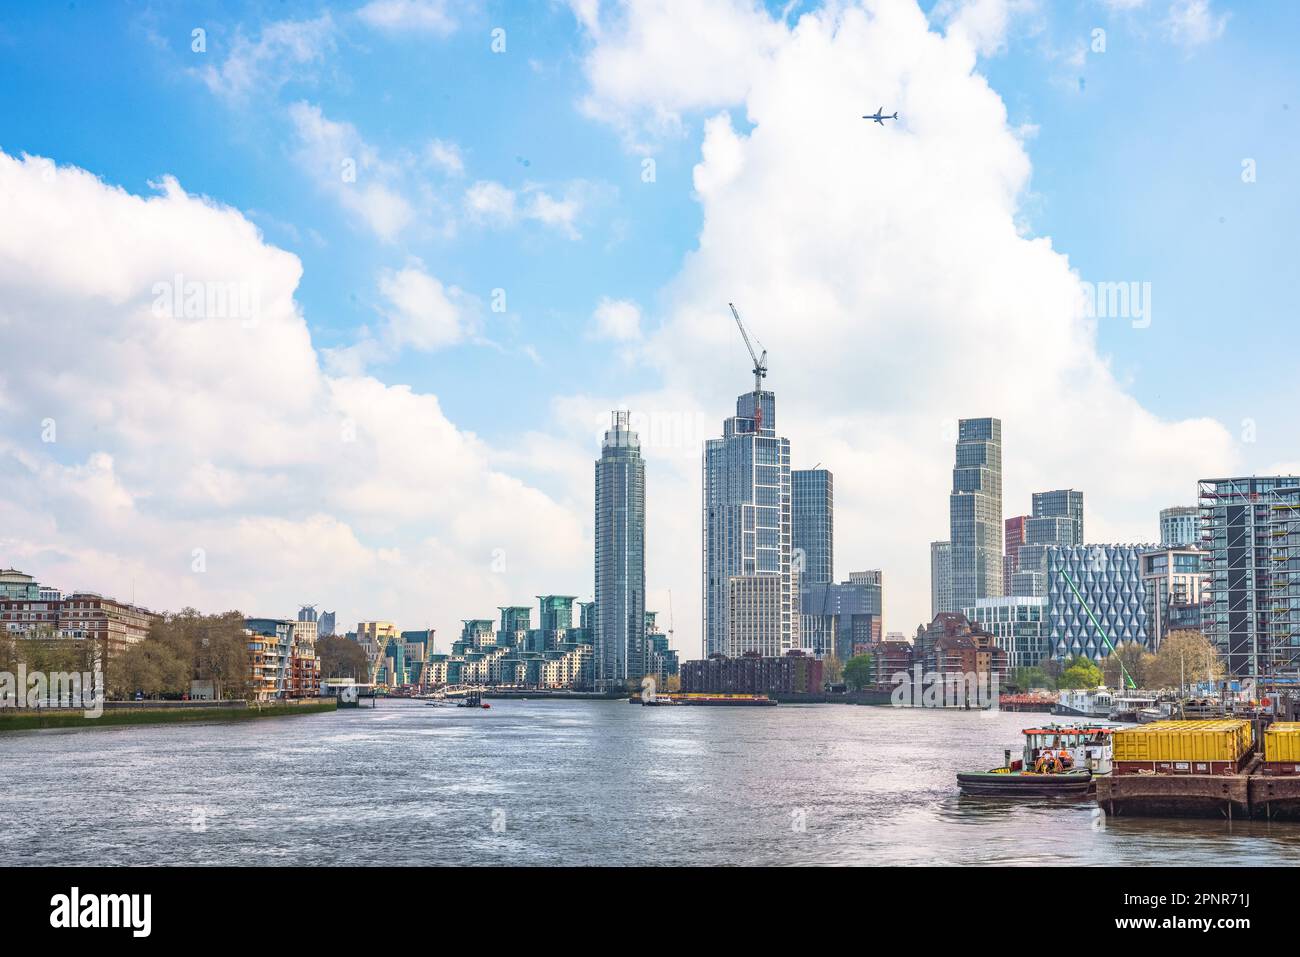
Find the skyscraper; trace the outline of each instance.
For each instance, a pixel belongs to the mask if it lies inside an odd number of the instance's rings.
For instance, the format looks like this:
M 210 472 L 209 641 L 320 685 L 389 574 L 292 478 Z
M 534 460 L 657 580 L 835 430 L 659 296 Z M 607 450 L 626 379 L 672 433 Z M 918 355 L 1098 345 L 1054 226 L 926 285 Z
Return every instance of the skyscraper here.
M 1300 476 L 1252 476 L 1199 480 L 1199 509 L 1209 601 L 1203 607 L 1203 633 L 1217 646 L 1231 675 L 1256 678 L 1300 676 Z
M 1199 510 L 1194 506 L 1176 506 L 1163 509 L 1159 512 L 1160 544 L 1166 546 L 1191 545 L 1200 543 Z
M 645 670 L 645 472 L 637 434 L 629 430 L 629 412 L 616 410 L 612 415 L 612 426 L 604 435 L 602 454 L 595 466 L 595 607 L 594 662 L 596 686 L 599 690 L 624 689 L 629 680 L 640 680 Z
M 739 655 L 751 650 L 778 655 L 798 647 L 800 630 L 797 574 L 792 568 L 790 441 L 776 434 L 774 392 L 758 390 L 737 397 L 736 415 L 724 421 L 722 438 L 705 440 L 703 463 L 703 650 L 706 657 L 712 654 Z M 754 578 L 771 579 L 763 584 L 745 580 Z
M 952 594 L 952 552 L 951 543 L 946 541 L 931 542 L 931 564 L 932 600 L 931 621 L 941 613 L 953 611 Z
M 950 501 L 952 609 L 973 607 L 978 599 L 1002 595 L 1002 549 L 1003 545 L 1001 423 L 997 418 L 959 419 L 955 463 Z
M 1008 576 L 1012 596 L 1041 597 L 1048 595 L 1048 551 L 1055 546 L 1083 545 L 1083 492 L 1068 489 L 1032 493 L 1032 515 L 1026 518 L 1024 524 L 1024 543 L 1018 547 L 1016 570 Z
M 809 585 L 833 582 L 833 475 L 828 469 L 812 469 L 791 471 L 792 503 L 792 543 L 797 555 L 801 555 L 800 584 L 805 590 Z
M 1013 595 L 1012 584 L 1012 578 L 1018 567 L 1018 554 L 1020 546 L 1025 543 L 1025 524 L 1030 516 L 1014 516 L 1004 520 L 1004 544 L 1003 589 L 1004 595 Z
M 1047 594 L 1049 638 L 1052 653 L 1058 660 L 1083 654 L 1099 661 L 1121 645 L 1134 642 L 1149 650 L 1154 650 L 1147 626 L 1146 585 L 1142 575 L 1141 555 L 1153 549 L 1152 545 L 1055 545 L 1048 548 Z

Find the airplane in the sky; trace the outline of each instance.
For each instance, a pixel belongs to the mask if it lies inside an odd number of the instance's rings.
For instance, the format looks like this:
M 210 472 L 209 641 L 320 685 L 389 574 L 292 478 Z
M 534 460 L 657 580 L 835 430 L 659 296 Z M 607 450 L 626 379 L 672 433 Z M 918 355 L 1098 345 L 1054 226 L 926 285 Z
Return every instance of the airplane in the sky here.
M 862 118 L 874 121 L 883 126 L 886 119 L 898 120 L 898 113 L 895 112 L 891 115 L 882 113 L 883 107 L 880 107 L 874 115 L 864 115 Z

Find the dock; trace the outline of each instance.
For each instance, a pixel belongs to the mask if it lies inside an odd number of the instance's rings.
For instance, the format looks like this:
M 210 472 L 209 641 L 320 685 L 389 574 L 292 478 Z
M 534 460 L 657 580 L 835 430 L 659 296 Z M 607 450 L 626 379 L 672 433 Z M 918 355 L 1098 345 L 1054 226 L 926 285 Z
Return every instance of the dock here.
M 1277 775 L 1265 773 L 1262 759 L 1256 755 L 1239 773 L 1211 775 L 1171 774 L 1148 774 L 1106 775 L 1096 778 L 1096 801 L 1108 816 L 1177 817 L 1201 817 L 1235 819 L 1300 820 L 1300 775 Z

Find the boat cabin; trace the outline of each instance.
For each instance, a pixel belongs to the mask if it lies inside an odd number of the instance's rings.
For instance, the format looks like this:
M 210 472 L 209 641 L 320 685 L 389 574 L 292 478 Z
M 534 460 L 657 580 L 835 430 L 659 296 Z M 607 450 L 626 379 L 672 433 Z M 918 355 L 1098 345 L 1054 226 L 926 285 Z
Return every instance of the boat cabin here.
M 1066 750 L 1071 754 L 1075 768 L 1092 770 L 1094 774 L 1110 774 L 1113 751 L 1111 737 L 1115 728 L 1090 724 L 1068 725 L 1051 724 L 1024 730 L 1025 740 L 1021 768 L 1025 770 L 1032 770 L 1040 754 L 1048 750 L 1055 752 Z M 1019 770 L 1013 765 L 1012 770 Z

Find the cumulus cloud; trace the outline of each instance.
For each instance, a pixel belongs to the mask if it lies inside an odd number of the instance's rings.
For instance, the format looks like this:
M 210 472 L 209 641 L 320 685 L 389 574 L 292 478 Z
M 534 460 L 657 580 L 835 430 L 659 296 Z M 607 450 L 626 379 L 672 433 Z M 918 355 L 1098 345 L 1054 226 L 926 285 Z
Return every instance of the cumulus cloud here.
M 346 622 L 377 616 L 438 627 L 445 648 L 463 615 L 591 580 L 587 512 L 502 469 L 498 452 L 448 419 L 437 396 L 363 376 L 331 375 L 322 369 L 295 294 L 302 270 L 298 258 L 265 243 L 255 225 L 235 210 L 189 194 L 174 180 L 164 179 L 155 195 L 136 196 L 76 168 L 0 153 L 0 330 L 7 360 L 0 372 L 0 565 L 24 567 L 54 585 L 95 589 L 161 608 L 239 609 L 251 615 L 291 615 L 297 601 L 326 601 Z M 467 334 L 460 295 L 413 263 L 380 277 L 385 319 L 396 339 L 421 348 L 445 348 Z
M 726 76 L 715 75 L 708 44 L 652 42 L 674 28 L 672 4 L 649 4 L 602 22 L 588 59 L 586 101 L 620 106 L 619 123 L 653 120 L 667 111 L 707 111 L 694 185 L 703 218 L 698 244 L 665 292 L 665 323 L 638 347 L 641 360 L 659 372 L 664 387 L 620 397 L 573 397 L 575 432 L 617 399 L 660 425 L 661 441 L 647 443 L 652 494 L 651 603 L 665 604 L 664 586 L 673 587 L 681 644 L 689 652 L 698 646 L 688 623 L 698 618 L 699 427 L 715 435 L 749 381 L 749 360 L 726 306 L 733 300 L 770 353 L 769 387 L 776 391 L 778 430 L 791 438 L 796 468 L 821 462 L 836 473 L 836 574 L 870 566 L 886 569 L 886 628 L 908 631 L 929 613 L 928 541 L 948 537 L 948 498 L 956 418 L 993 415 L 1004 420 L 1005 515 L 1023 513 L 1034 490 L 1071 486 L 1085 490 L 1090 534 L 1096 540 L 1149 540 L 1159 507 L 1192 499 L 1197 477 L 1231 471 L 1237 453 L 1227 430 L 1210 420 L 1167 421 L 1143 408 L 1115 378 L 1097 344 L 1097 323 L 1122 323 L 1127 335 L 1146 334 L 1124 318 L 1089 318 L 1079 275 L 1049 238 L 1022 234 L 1017 227 L 1032 168 L 1017 129 L 1010 127 L 1005 105 L 976 69 L 975 48 L 987 49 L 1000 27 L 935 30 L 918 5 L 890 0 L 835 4 L 783 25 L 742 4 L 718 0 L 700 11 L 718 37 L 762 36 L 763 55 L 732 60 Z M 900 110 L 899 124 L 880 128 L 857 118 L 880 101 Z M 691 98 L 681 91 L 677 77 L 705 78 Z
M 481 180 L 474 183 L 466 190 L 463 200 L 464 208 L 471 221 L 497 228 L 508 228 L 523 220 L 532 220 L 557 231 L 570 239 L 579 239 L 581 235 L 577 227 L 577 221 L 584 207 L 583 195 L 587 184 L 572 184 L 562 197 L 557 197 L 535 184 L 527 184 L 520 193 L 495 181 Z

